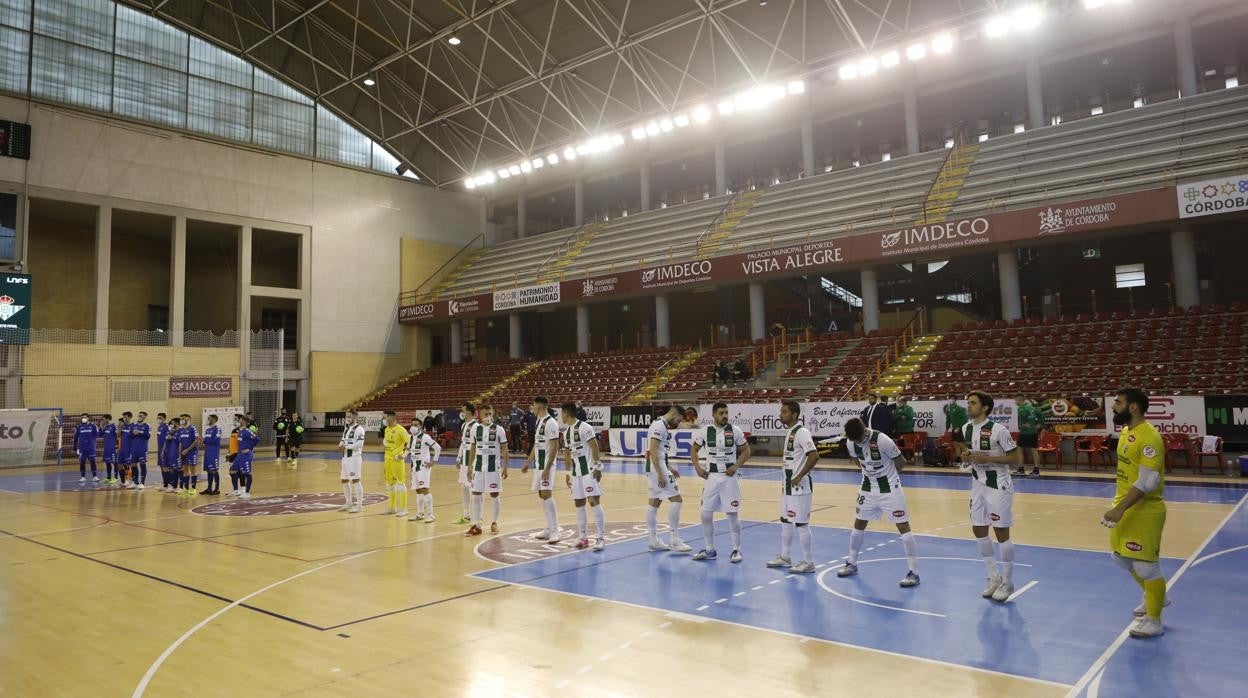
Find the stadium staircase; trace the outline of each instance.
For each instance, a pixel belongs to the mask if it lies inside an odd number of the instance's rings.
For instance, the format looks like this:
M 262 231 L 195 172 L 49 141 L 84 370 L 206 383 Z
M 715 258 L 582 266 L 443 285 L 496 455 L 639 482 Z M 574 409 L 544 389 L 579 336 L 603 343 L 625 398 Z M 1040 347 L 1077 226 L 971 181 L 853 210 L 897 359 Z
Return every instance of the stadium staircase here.
M 732 233 L 740 222 L 749 212 L 762 194 L 762 190 L 752 190 L 734 197 L 718 218 L 712 224 L 696 245 L 698 259 L 706 259 L 716 254 L 727 239 L 731 237 Z
M 940 334 L 920 335 L 903 350 L 898 360 L 887 367 L 882 373 L 873 387 L 873 392 L 879 395 L 894 398 L 902 394 L 903 390 L 942 339 Z
M 624 398 L 623 404 L 627 406 L 636 406 L 651 400 L 660 392 L 662 388 L 673 380 L 706 353 L 703 349 L 691 349 L 678 358 L 671 361 L 660 369 L 652 379 Z
M 593 241 L 605 226 L 605 222 L 597 221 L 580 228 L 570 236 L 567 243 L 553 254 L 537 277 L 537 283 L 542 284 L 551 283 L 562 280 L 565 271 Z
M 944 221 L 954 205 L 980 149 L 979 144 L 964 145 L 960 136 L 958 144 L 950 150 L 948 156 L 942 165 L 926 195 L 920 214 L 914 222 L 918 225 Z
M 518 369 L 518 370 L 475 397 L 473 401 L 478 404 L 485 403 L 492 397 L 502 392 L 522 378 L 535 370 L 541 365 L 541 361 L 534 361 Z
M 470 269 L 475 262 L 487 251 L 485 248 L 478 248 L 467 255 L 461 263 L 455 267 L 444 277 L 439 282 L 428 295 L 421 300 L 438 300 L 449 289 L 453 287 L 466 270 Z

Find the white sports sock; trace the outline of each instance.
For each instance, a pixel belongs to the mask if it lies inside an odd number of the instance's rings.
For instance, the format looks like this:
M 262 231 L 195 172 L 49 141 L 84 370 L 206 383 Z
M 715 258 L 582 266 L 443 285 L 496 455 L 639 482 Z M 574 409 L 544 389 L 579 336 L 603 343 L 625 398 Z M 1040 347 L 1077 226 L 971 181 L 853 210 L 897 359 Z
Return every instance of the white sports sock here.
M 396 504 L 398 511 L 407 511 L 408 498 L 406 485 L 401 483 L 396 485 L 395 484 L 396 498 Z
M 647 506 L 646 515 L 647 526 L 649 534 L 650 540 L 657 540 L 658 536 L 657 529 L 657 525 L 658 507 L 651 506 Z
M 739 513 L 728 513 L 727 516 L 729 520 L 732 544 L 734 550 L 739 551 L 741 548 L 741 534 L 742 530 Z
M 988 577 L 993 578 L 998 576 L 995 552 L 991 540 L 986 536 L 976 540 L 981 556 L 985 561 Z
M 352 504 L 352 486 L 350 482 L 345 482 L 347 483 L 343 483 L 344 499 L 344 506 L 350 507 Z
M 558 519 L 556 503 L 553 496 L 542 501 L 546 515 L 547 527 L 553 536 L 558 530 Z
M 483 507 L 483 495 L 481 494 L 473 493 L 471 506 L 472 506 L 471 518 L 474 524 L 479 525 L 482 523 Z
M 595 523 L 598 537 L 602 537 L 605 536 L 605 513 L 602 506 L 598 505 L 593 507 L 594 511 Z
M 1014 562 L 1014 545 L 1011 539 L 1006 541 L 999 543 L 1000 556 L 1003 582 L 1007 584 L 1012 584 L 1012 577 Z
M 799 540 L 803 555 L 803 561 L 813 562 L 813 556 L 812 552 L 813 542 L 813 536 L 809 525 L 805 525 L 796 527 Z
M 501 497 L 491 497 L 492 507 L 492 523 L 498 523 L 501 511 Z
M 900 537 L 907 559 L 910 571 L 917 571 L 917 541 L 913 531 L 902 534 Z
M 865 531 L 854 529 L 850 531 L 850 541 L 848 561 L 851 565 L 857 563 L 863 540 L 865 536 Z
M 352 487 L 354 494 L 354 499 L 353 506 L 362 506 L 363 502 L 363 494 L 364 494 L 362 482 L 358 482 L 352 483 Z
M 469 487 L 465 486 L 461 486 L 461 498 L 463 510 L 463 514 L 465 518 L 471 518 L 471 510 L 470 506 L 471 496 L 471 491 Z
M 788 523 L 782 523 L 781 540 L 781 557 L 791 560 L 791 549 L 795 526 L 790 522 Z
M 673 544 L 681 540 L 679 535 L 680 521 L 681 502 L 669 502 L 669 514 L 668 518 L 670 533 L 669 539 Z
M 579 538 L 583 539 L 587 538 L 587 514 L 585 505 L 576 507 L 577 519 Z
M 713 520 L 714 518 L 714 512 L 708 511 L 701 511 L 701 522 L 704 539 L 704 549 L 708 550 L 714 550 L 715 546 L 714 537 L 715 537 Z

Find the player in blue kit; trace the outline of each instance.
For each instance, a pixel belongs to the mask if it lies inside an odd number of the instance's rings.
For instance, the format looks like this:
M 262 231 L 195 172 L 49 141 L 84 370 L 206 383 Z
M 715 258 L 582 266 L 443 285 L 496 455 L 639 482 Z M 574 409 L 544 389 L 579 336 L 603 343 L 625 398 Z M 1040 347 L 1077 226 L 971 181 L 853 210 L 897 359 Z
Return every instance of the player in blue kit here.
M 199 436 L 198 430 L 191 422 L 189 414 L 182 414 L 180 419 L 176 437 L 179 458 L 182 465 L 181 487 L 180 496 L 194 497 L 198 495 L 198 452 L 202 442 Z
M 96 461 L 96 442 L 99 436 L 99 431 L 97 426 L 91 422 L 88 414 L 83 413 L 80 418 L 80 423 L 75 431 L 75 446 L 79 457 L 80 475 L 79 484 L 84 484 L 86 480 L 86 464 L 89 459 L 93 482 L 99 483 Z
M 156 442 L 157 446 L 157 464 L 161 471 L 162 479 L 162 491 L 167 491 L 169 483 L 169 472 L 167 447 L 171 425 L 167 423 L 167 415 L 162 412 L 157 414 Z
M 99 426 L 99 431 L 103 444 L 103 458 L 106 471 L 106 476 L 103 482 L 105 486 L 114 486 L 118 484 L 117 473 L 117 452 L 118 442 L 117 425 L 113 423 L 111 415 L 104 415 Z
M 259 438 L 256 432 L 252 427 L 252 418 L 248 415 L 243 415 L 240 420 L 240 428 L 238 437 L 239 443 L 239 450 L 234 462 L 234 467 L 238 473 L 240 484 L 244 489 L 238 496 L 239 499 L 251 499 L 250 493 L 253 481 L 252 468 L 255 448 L 258 444 Z
M 130 474 L 133 437 L 130 430 L 133 414 L 128 411 L 124 411 L 118 423 L 118 431 L 120 439 L 120 448 L 117 455 L 118 459 L 119 482 L 117 484 L 133 490 L 134 486 L 130 481 Z
M 201 494 L 210 495 L 220 495 L 220 478 L 219 471 L 222 430 L 217 424 L 218 420 L 217 415 L 213 414 L 208 416 L 208 421 L 202 436 L 203 453 L 203 465 L 207 481 L 207 489 Z
M 147 413 L 140 411 L 135 422 L 128 427 L 131 439 L 130 466 L 131 464 L 132 485 L 128 485 L 127 489 L 144 489 L 147 472 L 147 459 L 148 447 L 151 436 L 151 429 L 150 424 L 146 423 Z

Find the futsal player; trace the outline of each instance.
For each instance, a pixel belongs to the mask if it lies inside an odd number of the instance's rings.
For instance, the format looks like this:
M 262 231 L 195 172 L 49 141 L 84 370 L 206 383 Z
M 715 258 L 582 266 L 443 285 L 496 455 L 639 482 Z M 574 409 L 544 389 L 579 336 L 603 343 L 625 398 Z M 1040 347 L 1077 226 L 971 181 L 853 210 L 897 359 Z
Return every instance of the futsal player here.
M 539 396 L 532 399 L 530 409 L 537 419 L 534 435 L 534 443 L 521 468 L 521 473 L 527 473 L 532 462 L 534 471 L 531 489 L 539 495 L 539 502 L 545 516 L 546 526 L 543 530 L 532 537 L 537 540 L 559 540 L 559 529 L 556 503 L 553 497 L 554 477 L 557 471 L 556 463 L 561 431 L 558 420 L 551 415 L 547 398 Z
M 99 436 L 99 428 L 91 422 L 88 413 L 83 413 L 80 417 L 80 422 L 75 431 L 75 446 L 79 457 L 80 475 L 79 484 L 86 484 L 86 463 L 90 461 L 93 482 L 98 483 L 99 481 L 96 460 L 96 442 Z
M 237 497 L 242 491 L 238 489 L 239 481 L 238 469 L 236 465 L 237 457 L 239 450 L 239 439 L 241 419 L 243 415 L 235 413 L 233 421 L 233 427 L 230 434 L 227 456 L 227 461 L 229 464 L 229 475 L 231 479 L 232 489 L 226 496 L 233 496 Z
M 174 417 L 171 421 L 170 428 L 170 434 L 165 446 L 166 453 L 164 459 L 166 466 L 166 477 L 168 484 L 161 491 L 169 493 L 175 493 L 179 496 L 185 496 L 185 487 L 183 481 L 184 471 L 178 445 L 177 433 L 180 427 L 178 418 Z
M 593 550 L 600 551 L 605 548 L 605 513 L 601 505 L 601 490 L 602 467 L 597 436 L 592 426 L 577 418 L 577 404 L 568 401 L 561 406 L 561 421 L 565 426 L 562 449 L 568 464 L 566 481 L 571 491 L 577 516 L 579 538 L 575 547 L 579 549 L 588 548 L 586 503 L 594 510 L 596 534 Z
M 252 469 L 255 449 L 258 445 L 259 439 L 257 432 L 252 427 L 252 419 L 250 415 L 241 415 L 240 420 L 240 426 L 238 436 L 239 450 L 234 462 L 242 489 L 237 496 L 241 500 L 250 499 L 253 480 Z
M 406 475 L 404 467 L 404 455 L 410 438 L 406 429 L 398 423 L 395 412 L 387 409 L 384 413 L 386 422 L 383 439 L 384 451 L 383 476 L 385 486 L 389 494 L 389 506 L 385 513 L 401 517 L 407 517 L 407 493 L 405 485 Z
M 183 414 L 180 418 L 176 439 L 179 460 L 183 469 L 182 474 L 183 496 L 193 497 L 198 495 L 198 452 L 202 442 L 198 430 L 192 423 L 188 414 Z
M 416 493 L 415 515 L 409 518 L 409 521 L 424 521 L 432 524 L 435 520 L 433 509 L 433 498 L 430 492 L 433 465 L 441 455 L 441 446 L 425 431 L 419 418 L 413 418 L 409 454 L 411 462 L 411 476 L 412 488 Z
M 203 459 L 203 465 L 207 483 L 207 489 L 201 493 L 207 495 L 220 495 L 220 482 L 219 467 L 220 463 L 221 429 L 218 425 L 218 418 L 216 414 L 210 414 L 202 436 L 202 441 L 204 454 Z
M 1011 469 L 1022 464 L 1022 453 L 1006 427 L 989 419 L 994 403 L 993 397 L 984 391 L 974 391 L 967 396 L 967 421 L 962 430 L 966 455 L 960 470 L 972 474 L 970 513 L 972 529 L 987 570 L 988 582 L 981 596 L 1000 602 L 1006 602 L 1013 592 L 1014 543 L 1010 538 L 1013 493 Z M 995 548 L 988 536 L 990 526 L 994 531 L 998 544 Z
M 779 556 L 767 562 L 767 567 L 773 568 L 788 567 L 794 573 L 810 573 L 816 570 L 813 560 L 813 541 L 809 521 L 812 506 L 813 480 L 810 475 L 818 459 L 819 455 L 810 432 L 800 421 L 800 404 L 792 400 L 787 400 L 781 403 L 780 421 L 786 428 L 783 451 L 783 465 L 784 479 L 781 502 L 781 548 Z M 796 564 L 791 563 L 792 540 L 796 536 L 799 540 L 803 558 Z
M 645 467 L 648 489 L 648 507 L 646 511 L 650 551 L 671 551 L 681 553 L 691 552 L 692 548 L 679 537 L 680 516 L 683 500 L 676 481 L 680 475 L 677 468 L 668 461 L 668 453 L 671 437 L 671 430 L 676 428 L 682 417 L 683 411 L 678 405 L 671 405 L 664 414 L 652 422 L 647 435 L 647 452 Z M 664 500 L 668 500 L 669 543 L 663 543 L 658 536 L 657 525 L 659 508 Z
M 846 563 L 837 573 L 840 578 L 856 575 L 858 571 L 857 561 L 869 521 L 884 518 L 896 525 L 908 564 L 908 572 L 899 583 L 902 588 L 916 587 L 921 581 L 917 573 L 917 542 L 909 524 L 908 509 L 896 462 L 903 458 L 901 451 L 888 435 L 873 429 L 868 429 L 860 419 L 852 418 L 844 424 L 847 452 L 852 462 L 860 467 L 863 478 L 856 504 L 855 518 L 850 536 L 850 550 Z
M 1165 579 L 1159 565 L 1160 544 L 1167 512 L 1164 500 L 1164 442 L 1157 429 L 1144 419 L 1150 403 L 1148 395 L 1140 389 L 1127 388 L 1117 391 L 1112 407 L 1114 424 L 1122 427 L 1117 446 L 1117 481 L 1112 506 L 1102 517 L 1102 524 L 1110 528 L 1110 543 L 1114 561 L 1128 571 L 1143 591 L 1143 601 L 1134 611 L 1136 619 L 1129 629 L 1131 637 L 1148 638 L 1165 634 L 1161 619 L 1163 606 L 1169 605 Z
M 131 420 L 133 416 L 131 412 L 124 411 L 118 423 L 118 429 L 120 437 L 120 448 L 118 454 L 118 468 L 120 475 L 120 480 L 118 484 L 128 489 L 134 489 L 134 485 L 130 480 L 130 475 L 133 437 L 131 431 Z
M 147 465 L 148 447 L 151 435 L 150 424 L 146 423 L 147 413 L 141 410 L 137 415 L 137 419 L 129 428 L 131 435 L 131 465 L 134 488 L 144 489 L 147 472 Z
M 458 482 L 461 492 L 462 516 L 455 522 L 459 524 L 471 523 L 471 498 L 472 468 L 469 460 L 476 423 L 476 407 L 470 402 L 466 402 L 461 407 L 460 415 L 461 419 L 460 445 L 457 456 L 458 476 Z
M 286 437 L 287 439 L 287 452 L 290 457 L 290 461 L 289 465 L 290 469 L 297 469 L 299 456 L 305 433 L 305 427 L 299 413 L 294 411 L 291 416 Z
M 99 431 L 103 444 L 103 458 L 106 471 L 104 486 L 116 486 L 119 481 L 117 477 L 118 471 L 117 458 L 118 444 L 118 426 L 113 421 L 112 416 L 105 414 L 101 420 Z
M 732 544 L 730 563 L 741 563 L 741 526 L 739 517 L 741 494 L 738 470 L 751 456 L 750 447 L 741 429 L 728 421 L 728 406 L 721 401 L 713 405 L 713 423 L 695 431 L 691 451 L 692 466 L 699 477 L 705 480 L 701 501 L 701 520 L 705 546 L 693 556 L 694 560 L 717 560 L 717 551 L 715 547 L 714 516 L 716 511 L 724 512 L 729 522 Z M 706 468 L 702 467 L 699 451 L 706 451 Z
M 160 411 L 157 415 L 156 441 L 157 449 L 157 465 L 161 472 L 162 480 L 161 492 L 169 491 L 170 477 L 168 462 L 168 451 L 170 426 L 167 422 L 167 414 Z
M 356 411 L 348 411 L 345 416 L 345 427 L 338 446 L 344 450 L 340 465 L 340 479 L 344 493 L 344 503 L 339 510 L 353 513 L 361 513 L 363 499 L 362 474 L 363 452 L 367 431 L 360 422 Z
M 492 511 L 491 533 L 499 533 L 498 521 L 501 511 L 501 487 L 508 474 L 508 458 L 506 448 L 508 441 L 506 429 L 494 422 L 492 405 L 486 404 L 479 408 L 480 420 L 474 427 L 469 461 L 472 465 L 472 505 L 473 522 L 465 535 L 473 536 L 482 534 L 484 493 L 488 491 L 490 495 Z

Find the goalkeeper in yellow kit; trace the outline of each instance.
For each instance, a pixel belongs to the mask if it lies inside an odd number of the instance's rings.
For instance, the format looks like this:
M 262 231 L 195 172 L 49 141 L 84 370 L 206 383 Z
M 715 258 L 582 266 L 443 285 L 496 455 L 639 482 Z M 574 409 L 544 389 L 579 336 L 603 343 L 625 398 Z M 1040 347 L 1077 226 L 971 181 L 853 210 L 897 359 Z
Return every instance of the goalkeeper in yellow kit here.
M 1113 506 L 1103 516 L 1101 523 L 1111 529 L 1110 536 L 1113 560 L 1130 573 L 1144 591 L 1144 601 L 1135 610 L 1136 621 L 1128 628 L 1131 637 L 1144 638 L 1160 636 L 1164 631 L 1161 619 L 1162 608 L 1170 602 L 1166 597 L 1166 582 L 1159 565 L 1160 544 L 1166 516 L 1164 499 L 1164 443 L 1156 428 L 1144 419 L 1150 403 L 1147 394 L 1140 389 L 1128 388 L 1117 392 L 1113 404 L 1113 423 L 1122 427 L 1117 448 L 1117 480 Z
M 395 411 L 384 411 L 386 425 L 383 438 L 384 454 L 383 476 L 386 488 L 389 493 L 389 506 L 386 513 L 401 517 L 407 517 L 406 469 L 404 460 L 410 436 L 406 429 L 397 422 Z

